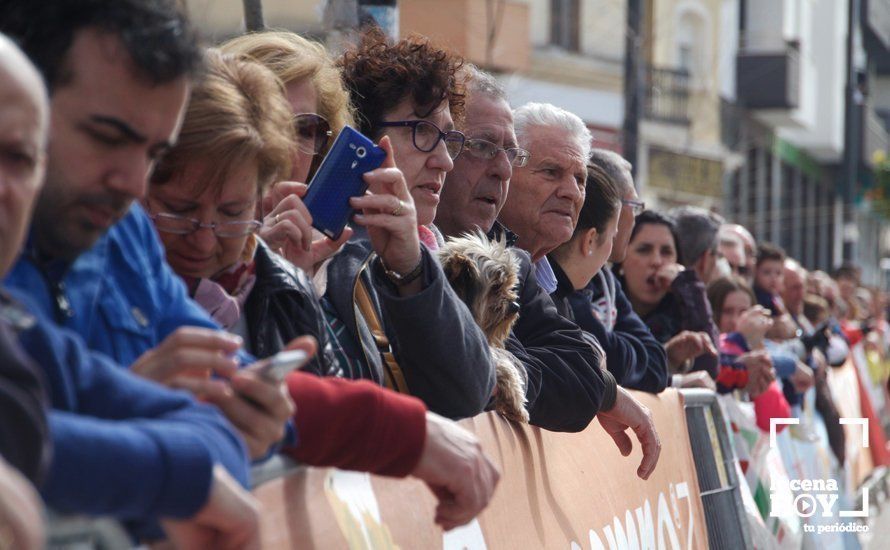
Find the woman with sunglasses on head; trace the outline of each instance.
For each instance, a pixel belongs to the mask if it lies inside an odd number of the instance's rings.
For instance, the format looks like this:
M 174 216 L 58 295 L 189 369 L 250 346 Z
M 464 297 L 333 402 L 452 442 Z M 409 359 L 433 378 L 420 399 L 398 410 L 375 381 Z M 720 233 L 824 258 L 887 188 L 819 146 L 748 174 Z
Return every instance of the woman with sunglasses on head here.
M 265 192 L 260 217 L 264 222 L 257 233 L 271 248 L 308 273 L 313 274 L 316 266 L 337 251 L 353 234 L 348 226 L 336 243 L 311 228 L 311 216 L 300 199 L 305 195 L 308 182 L 320 162 L 343 127 L 354 123 L 348 94 L 343 84 L 340 72 L 323 46 L 288 31 L 265 31 L 235 37 L 222 45 L 221 50 L 227 53 L 248 57 L 266 66 L 282 81 L 293 115 L 292 122 L 297 140 L 291 173 L 282 176 L 288 181 L 273 182 Z
M 194 89 L 177 143 L 154 171 L 145 204 L 164 245 L 168 263 L 186 283 L 190 294 L 224 329 L 242 335 L 247 351 L 264 358 L 280 350 L 292 339 L 305 333 L 316 338 L 320 350 L 308 369 L 319 374 L 339 374 L 327 336 L 324 317 L 309 279 L 255 235 L 262 225 L 254 216 L 264 190 L 290 172 L 295 150 L 291 111 L 278 82 L 262 65 L 237 60 L 211 49 L 207 55 L 208 71 L 201 83 Z
M 454 128 L 462 113 L 463 97 L 456 74 L 463 61 L 423 39 L 411 38 L 392 44 L 377 28 L 364 33 L 358 46 L 346 52 L 339 62 L 354 105 L 360 131 L 386 148 L 391 148 L 405 179 L 394 186 L 370 180 L 368 194 L 352 199 L 357 235 L 326 265 L 326 288 L 322 301 L 353 375 L 372 379 L 395 389 L 420 397 L 434 411 L 453 418 L 477 415 L 489 402 L 496 380 L 486 338 L 468 310 L 452 290 L 431 250 L 439 246 L 435 231 L 431 228 L 444 179 L 464 144 L 464 135 Z

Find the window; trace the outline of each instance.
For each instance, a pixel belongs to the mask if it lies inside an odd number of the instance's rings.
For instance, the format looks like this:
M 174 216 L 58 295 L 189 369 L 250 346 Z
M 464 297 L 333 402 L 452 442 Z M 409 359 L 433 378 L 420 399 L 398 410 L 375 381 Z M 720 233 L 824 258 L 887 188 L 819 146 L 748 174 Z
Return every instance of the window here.
M 684 70 L 693 77 L 700 77 L 704 62 L 703 58 L 704 40 L 703 23 L 700 17 L 686 10 L 681 16 L 677 29 L 677 36 L 676 40 L 677 46 L 677 68 Z
M 576 52 L 580 51 L 580 0 L 550 0 L 551 30 L 550 39 L 550 43 L 565 49 L 569 51 Z

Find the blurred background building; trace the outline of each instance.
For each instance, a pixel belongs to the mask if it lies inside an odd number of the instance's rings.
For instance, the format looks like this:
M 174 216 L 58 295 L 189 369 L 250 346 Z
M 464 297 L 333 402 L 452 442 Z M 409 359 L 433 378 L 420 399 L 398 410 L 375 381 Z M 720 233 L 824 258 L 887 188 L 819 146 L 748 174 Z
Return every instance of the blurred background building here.
M 550 102 L 578 114 L 594 133 L 595 145 L 636 157 L 636 181 L 642 197 L 654 208 L 697 203 L 750 228 L 756 238 L 779 244 L 809 268 L 830 270 L 846 260 L 861 265 L 865 282 L 886 284 L 890 257 L 890 138 L 890 0 L 397 0 L 400 34 L 420 33 L 446 45 L 501 78 L 515 107 L 529 101 Z M 331 7 L 351 9 L 357 3 L 379 3 L 371 0 L 261 0 L 267 26 L 287 28 L 324 41 L 332 35 Z M 220 40 L 244 31 L 243 0 L 186 0 L 191 13 L 210 40 Z M 638 128 L 635 155 L 626 150 L 625 128 Z M 625 77 L 628 53 L 637 61 L 636 79 Z M 625 108 L 635 91 L 640 100 L 638 110 Z M 629 5 L 638 7 L 639 21 L 628 17 Z

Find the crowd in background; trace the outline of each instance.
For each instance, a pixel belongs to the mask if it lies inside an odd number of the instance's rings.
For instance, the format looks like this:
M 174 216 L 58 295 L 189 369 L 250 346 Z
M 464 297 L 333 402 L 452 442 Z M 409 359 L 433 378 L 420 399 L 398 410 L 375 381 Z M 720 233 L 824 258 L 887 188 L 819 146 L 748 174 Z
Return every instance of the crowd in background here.
M 181 547 L 257 547 L 259 506 L 251 495 L 249 468 L 280 452 L 302 463 L 422 479 L 438 498 L 435 520 L 446 530 L 468 522 L 487 506 L 501 474 L 473 436 L 452 421 L 493 410 L 508 419 L 555 431 L 582 432 L 595 417 L 625 456 L 637 440 L 643 451 L 637 474 L 646 480 L 656 467 L 661 447 L 649 410 L 626 390 L 660 393 L 667 388 L 707 388 L 753 408 L 757 428 L 768 432 L 771 418 L 822 416 L 837 465 L 844 465 L 844 435 L 827 377 L 861 340 L 882 366 L 890 344 L 884 291 L 862 286 L 855 266 L 840 266 L 836 273 L 809 272 L 774 245 L 756 242 L 745 228 L 700 209 L 649 210 L 637 195 L 629 162 L 603 148 L 577 115 L 540 102 L 511 107 L 497 79 L 420 36 L 394 41 L 370 28 L 342 56 L 286 30 L 247 34 L 213 47 L 202 46 L 175 0 L 60 0 L 0 2 L 0 386 L 0 547 L 41 547 L 44 506 L 57 513 L 112 517 L 122 522 L 136 542 L 171 541 Z M 347 124 L 379 144 L 387 160 L 364 176 L 369 192 L 349 200 L 356 214 L 337 240 L 317 232 L 302 197 L 327 150 Z M 303 350 L 313 359 L 278 384 L 260 377 L 255 364 L 283 350 Z

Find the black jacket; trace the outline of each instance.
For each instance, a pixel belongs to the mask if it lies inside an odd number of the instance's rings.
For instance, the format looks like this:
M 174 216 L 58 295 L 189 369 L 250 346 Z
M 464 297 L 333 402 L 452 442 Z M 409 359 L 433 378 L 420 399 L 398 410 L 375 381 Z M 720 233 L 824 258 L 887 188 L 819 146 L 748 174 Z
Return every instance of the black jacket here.
M 527 252 L 514 248 L 520 263 L 518 292 L 520 305 L 519 317 L 505 346 L 523 363 L 528 375 L 527 398 L 531 424 L 553 431 L 577 432 L 585 429 L 603 405 L 610 408 L 615 398 L 616 384 L 613 376 L 600 368 L 603 359 L 600 348 L 589 343 L 577 325 L 559 314 L 550 296 L 538 284 L 531 259 Z M 507 234 L 508 245 L 515 241 L 502 225 L 496 224 L 489 237 L 500 238 Z
M 672 338 L 684 330 L 708 333 L 715 347 L 719 349 L 719 332 L 714 322 L 710 303 L 707 297 L 705 286 L 692 269 L 686 269 L 677 275 L 671 285 L 671 289 L 653 311 L 641 318 L 659 343 L 665 344 Z M 715 381 L 719 370 L 719 357 L 705 353 L 697 357 L 693 362 L 690 372 L 705 370 Z M 620 276 L 616 275 L 618 282 L 623 286 L 626 281 Z
M 271 251 L 265 243 L 259 240 L 255 256 L 256 268 L 256 281 L 243 309 L 249 333 L 248 343 L 250 351 L 259 358 L 269 357 L 282 349 L 291 340 L 302 335 L 311 335 L 318 341 L 318 352 L 305 370 L 324 376 L 340 376 L 341 372 L 336 362 L 325 326 L 325 318 L 312 284 L 305 273 L 277 254 Z
M 472 417 L 483 411 L 491 398 L 495 383 L 495 373 L 486 338 L 466 307 L 453 291 L 435 257 L 422 245 L 422 292 L 409 297 L 401 297 L 397 289 L 386 276 L 367 239 L 353 238 L 327 265 L 327 286 L 325 297 L 351 337 L 340 343 L 349 355 L 363 359 L 362 376 L 382 384 L 383 376 L 382 358 L 365 321 L 353 303 L 353 293 L 358 275 L 365 278 L 371 299 L 380 314 L 385 331 L 411 394 L 421 399 L 431 411 L 450 418 Z
M 577 291 L 555 258 L 550 260 L 558 282 L 557 290 L 551 295 L 560 313 L 577 323 L 581 329 L 594 335 L 606 354 L 607 367 L 620 385 L 626 388 L 655 393 L 663 391 L 669 384 L 667 357 L 664 349 L 635 312 L 621 289 L 620 283 L 614 280 L 614 304 L 616 319 L 615 325 L 610 331 L 592 311 L 593 303 L 605 295 L 602 277 L 613 278 L 611 271 L 604 269 L 592 279 L 585 289 Z
M 35 483 L 40 483 L 50 458 L 50 442 L 45 410 L 48 404 L 42 372 L 21 349 L 17 342 L 17 331 L 28 328 L 33 321 L 29 314 L 13 302 L 0 293 L 0 456 Z

